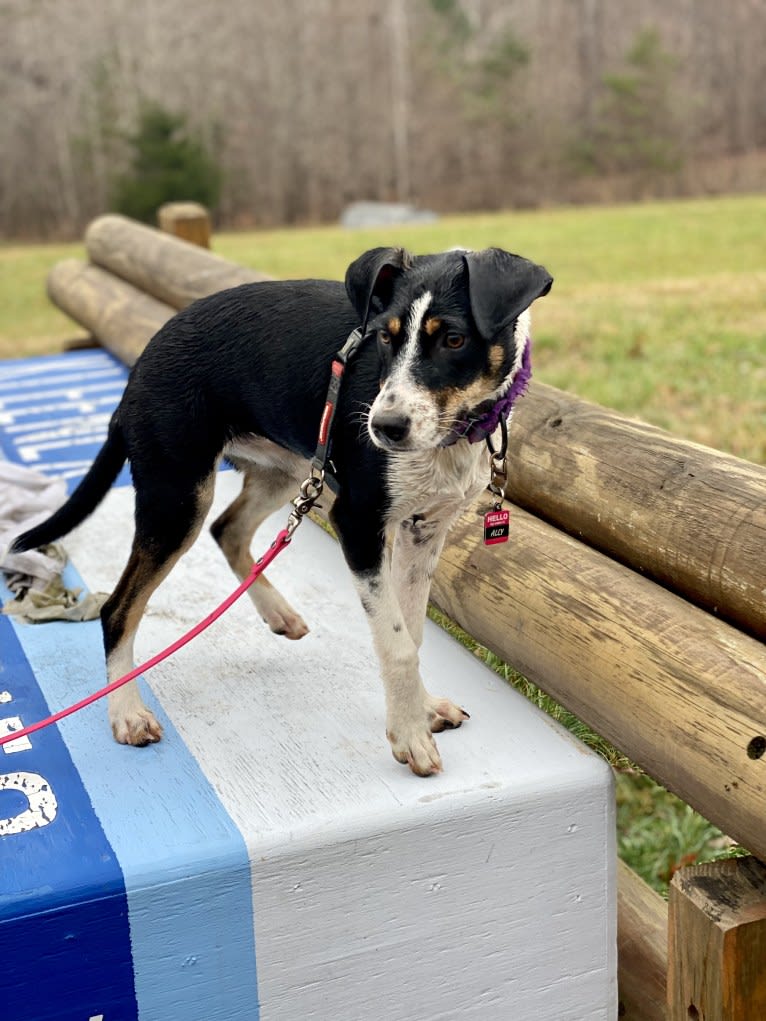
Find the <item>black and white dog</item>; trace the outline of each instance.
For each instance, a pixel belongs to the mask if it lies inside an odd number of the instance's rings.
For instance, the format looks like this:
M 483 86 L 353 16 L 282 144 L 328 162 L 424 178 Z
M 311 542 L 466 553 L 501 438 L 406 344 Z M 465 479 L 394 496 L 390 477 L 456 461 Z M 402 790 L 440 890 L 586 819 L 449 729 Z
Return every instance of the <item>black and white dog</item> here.
M 489 481 L 489 456 L 483 440 L 509 412 L 508 397 L 528 357 L 529 305 L 550 289 L 552 278 L 543 267 L 501 250 L 461 251 L 414 257 L 402 249 L 380 248 L 363 253 L 348 269 L 345 284 L 320 280 L 253 283 L 221 292 L 190 305 L 160 329 L 136 364 L 110 425 L 107 441 L 75 493 L 53 516 L 15 541 L 17 552 L 46 544 L 71 530 L 98 506 L 127 458 L 136 490 L 135 535 L 129 562 L 101 613 L 109 681 L 132 669 L 134 635 L 150 596 L 198 534 L 211 504 L 217 465 L 224 456 L 244 473 L 243 491 L 212 526 L 212 532 L 238 579 L 251 570 L 250 542 L 259 523 L 293 496 L 315 448 L 333 356 L 360 321 L 375 335 L 364 341 L 344 376 L 332 441 L 332 489 L 337 494 L 330 514 L 369 620 L 385 686 L 388 736 L 395 758 L 423 776 L 442 769 L 432 732 L 459 726 L 468 714 L 448 700 L 430 695 L 421 682 L 418 661 L 430 581 L 450 524 Z M 131 682 L 110 695 L 109 717 L 116 741 L 140 746 L 160 740 L 162 729 Z M 296 640 L 308 632 L 303 620 L 262 575 L 249 591 L 258 611 L 273 632 Z

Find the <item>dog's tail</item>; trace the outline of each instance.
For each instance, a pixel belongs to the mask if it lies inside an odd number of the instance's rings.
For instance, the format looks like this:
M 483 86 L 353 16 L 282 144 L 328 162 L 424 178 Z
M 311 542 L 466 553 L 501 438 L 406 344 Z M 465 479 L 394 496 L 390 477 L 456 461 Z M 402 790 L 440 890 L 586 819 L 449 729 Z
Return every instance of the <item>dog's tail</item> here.
M 119 473 L 127 457 L 127 453 L 122 431 L 115 416 L 111 421 L 106 442 L 98 454 L 89 470 L 67 501 L 46 520 L 16 538 L 10 547 L 10 552 L 19 553 L 46 545 L 65 535 L 92 513 L 104 497 Z

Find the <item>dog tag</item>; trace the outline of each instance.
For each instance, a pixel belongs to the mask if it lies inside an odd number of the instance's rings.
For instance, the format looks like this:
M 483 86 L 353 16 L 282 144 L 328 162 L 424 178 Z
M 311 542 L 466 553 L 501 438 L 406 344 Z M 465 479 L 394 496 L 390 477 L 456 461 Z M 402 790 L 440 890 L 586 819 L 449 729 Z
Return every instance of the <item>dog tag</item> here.
M 509 537 L 509 527 L 510 511 L 498 508 L 494 508 L 484 514 L 484 545 L 491 545 L 506 542 Z

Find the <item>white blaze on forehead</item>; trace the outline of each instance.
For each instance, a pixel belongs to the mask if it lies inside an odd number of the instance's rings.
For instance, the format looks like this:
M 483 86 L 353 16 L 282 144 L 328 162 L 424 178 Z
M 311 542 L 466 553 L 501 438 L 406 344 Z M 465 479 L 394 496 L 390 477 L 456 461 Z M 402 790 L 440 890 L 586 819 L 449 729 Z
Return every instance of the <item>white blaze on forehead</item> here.
M 429 290 L 413 301 L 409 309 L 404 343 L 395 360 L 392 371 L 372 405 L 368 421 L 373 424 L 376 415 L 381 409 L 407 417 L 410 423 L 409 441 L 417 447 L 434 445 L 439 437 L 439 414 L 431 393 L 414 380 L 412 370 L 420 355 L 420 335 L 427 312 L 433 301 L 433 295 Z
M 398 363 L 395 367 L 394 374 L 398 379 L 406 378 L 409 368 L 417 353 L 419 344 L 419 338 L 426 313 L 432 302 L 433 298 L 431 291 L 426 291 L 412 303 L 410 307 L 405 344 L 399 356 Z

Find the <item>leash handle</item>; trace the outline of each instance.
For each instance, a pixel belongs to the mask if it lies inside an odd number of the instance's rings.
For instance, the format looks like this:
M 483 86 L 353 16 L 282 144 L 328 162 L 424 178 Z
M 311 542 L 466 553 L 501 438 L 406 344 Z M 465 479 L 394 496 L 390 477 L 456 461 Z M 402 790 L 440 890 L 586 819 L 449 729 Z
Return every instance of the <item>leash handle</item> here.
M 0 747 L 9 742 L 23 738 L 59 721 L 92 704 L 162 662 L 204 631 L 228 610 L 230 606 L 242 596 L 258 577 L 291 541 L 293 529 L 285 528 L 280 531 L 268 549 L 253 565 L 250 572 L 237 588 L 214 611 L 166 648 L 126 674 L 79 701 L 53 714 L 22 729 L 10 732 L 0 738 Z

